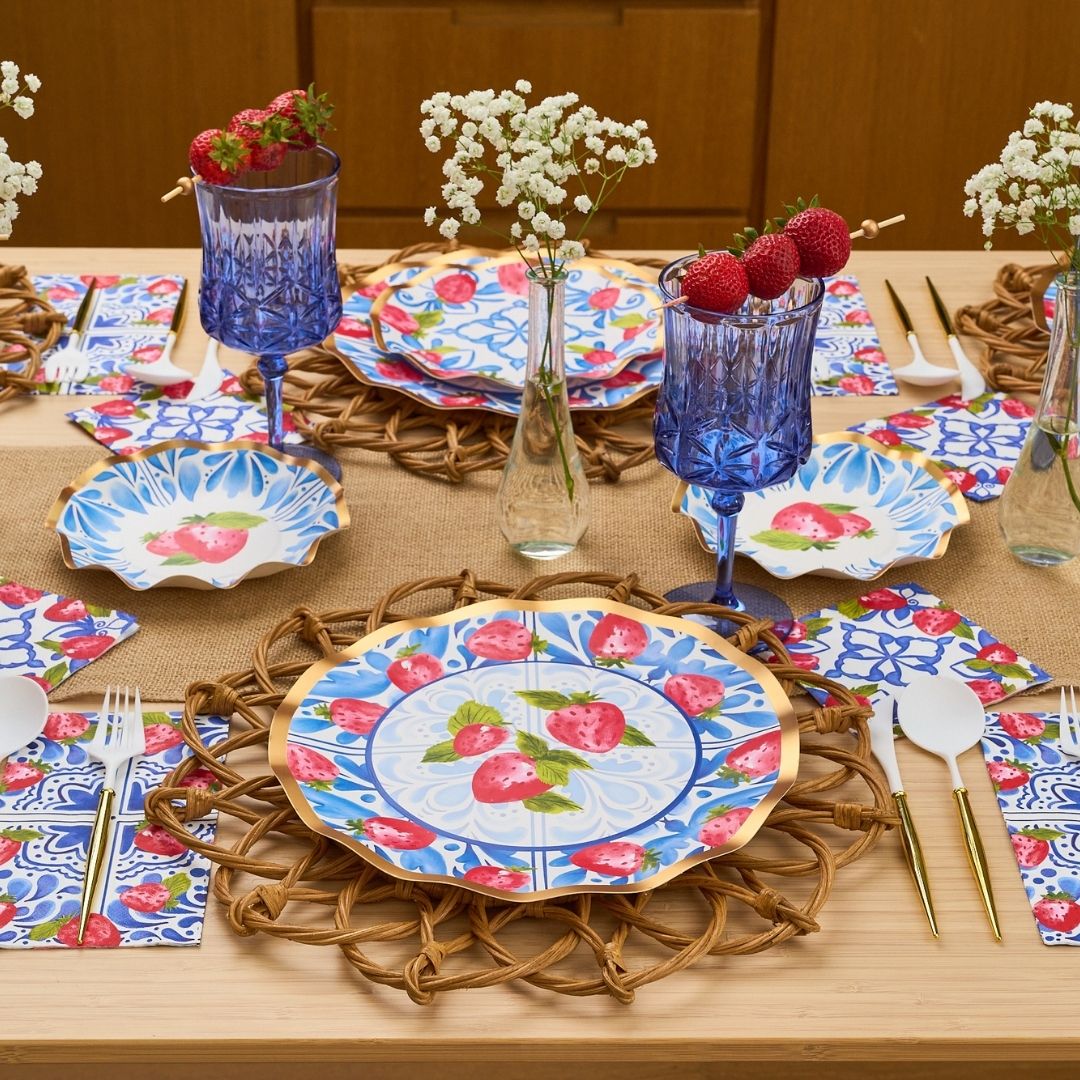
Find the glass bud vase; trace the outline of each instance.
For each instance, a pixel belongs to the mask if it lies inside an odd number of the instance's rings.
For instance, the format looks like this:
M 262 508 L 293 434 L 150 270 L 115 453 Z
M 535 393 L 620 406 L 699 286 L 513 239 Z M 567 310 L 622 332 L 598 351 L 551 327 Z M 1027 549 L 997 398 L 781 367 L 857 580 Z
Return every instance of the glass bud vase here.
M 1060 278 L 1043 389 L 1022 454 L 1003 491 L 998 521 L 1009 550 L 1024 562 L 1041 566 L 1060 565 L 1080 555 L 1080 274 L 1074 271 Z
M 528 358 L 521 407 L 514 436 L 497 495 L 497 517 L 500 530 L 515 551 L 530 558 L 548 560 L 572 552 L 589 524 L 589 487 L 576 446 L 569 410 L 564 358 L 564 309 L 565 271 L 552 277 L 532 269 L 528 274 L 529 286 Z

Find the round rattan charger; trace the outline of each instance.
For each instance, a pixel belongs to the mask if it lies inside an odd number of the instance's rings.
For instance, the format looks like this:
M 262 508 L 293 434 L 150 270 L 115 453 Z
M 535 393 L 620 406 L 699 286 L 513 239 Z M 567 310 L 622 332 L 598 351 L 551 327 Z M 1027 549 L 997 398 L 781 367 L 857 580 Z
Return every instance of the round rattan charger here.
M 146 799 L 147 818 L 217 865 L 213 894 L 227 909 L 228 925 L 241 936 L 264 934 L 312 945 L 336 945 L 355 970 L 370 981 L 402 990 L 416 1003 L 429 1005 L 440 992 L 523 981 L 541 989 L 571 996 L 609 995 L 622 1003 L 632 1002 L 636 990 L 709 957 L 756 953 L 819 929 L 817 919 L 842 868 L 866 854 L 896 821 L 888 788 L 870 754 L 864 708 L 846 688 L 793 665 L 768 623 L 706 604 L 670 604 L 640 585 L 635 574 L 563 574 L 536 578 L 519 587 L 484 581 L 465 570 L 458 576 L 406 582 L 384 595 L 369 609 L 317 613 L 301 608 L 258 641 L 250 669 L 188 686 L 181 729 L 193 753 Z M 451 886 L 400 881 L 303 825 L 266 763 L 270 715 L 309 664 L 334 655 L 386 623 L 496 598 L 533 599 L 598 595 L 671 615 L 721 612 L 741 627 L 730 640 L 744 653 L 763 643 L 778 659 L 772 670 L 789 696 L 802 684 L 824 689 L 837 704 L 826 707 L 795 702 L 802 735 L 800 778 L 768 818 L 764 829 L 796 847 L 791 855 L 766 854 L 757 837 L 743 850 L 699 865 L 654 891 L 635 895 L 589 894 L 528 903 L 502 902 Z M 202 713 L 235 716 L 232 736 L 213 747 L 203 745 L 193 720 Z M 213 811 L 220 815 L 219 831 L 239 838 L 208 843 L 187 827 Z M 257 747 L 261 767 L 256 775 L 242 774 L 225 762 L 228 754 Z M 544 944 L 523 947 L 514 933 L 522 919 L 542 924 Z M 740 905 L 764 924 L 747 933 L 729 929 L 730 909 Z M 670 919 L 679 895 L 695 920 L 693 931 Z M 392 965 L 370 953 L 377 943 L 396 943 L 400 961 Z M 217 780 L 211 787 L 183 785 L 196 769 L 209 770 Z M 781 892 L 783 880 L 802 878 L 802 901 Z
M 45 299 L 36 295 L 25 266 L 0 265 L 0 355 L 4 366 L 0 366 L 0 403 L 36 389 L 35 375 L 40 371 L 42 354 L 58 342 L 67 319 Z
M 286 378 L 285 402 L 300 412 L 296 427 L 308 440 L 329 453 L 336 448 L 357 448 L 389 455 L 396 463 L 414 472 L 459 483 L 475 471 L 501 470 L 507 458 L 516 422 L 515 418 L 476 410 L 435 409 L 389 389 L 362 384 L 353 377 L 331 346 L 306 350 L 290 358 L 290 370 Z M 655 394 L 652 390 L 619 410 L 573 412 L 573 426 L 585 473 L 593 480 L 617 481 L 623 473 L 653 458 L 652 439 L 640 431 L 641 422 L 651 423 Z M 423 243 L 406 247 L 380 263 L 340 266 L 339 273 L 343 287 L 355 288 L 384 265 L 421 265 L 432 256 L 457 250 L 458 244 Z M 246 389 L 259 397 L 263 392 L 261 377 L 253 365 L 240 378 Z M 663 267 L 664 259 L 623 259 L 644 267 Z M 506 252 L 488 249 L 492 256 Z

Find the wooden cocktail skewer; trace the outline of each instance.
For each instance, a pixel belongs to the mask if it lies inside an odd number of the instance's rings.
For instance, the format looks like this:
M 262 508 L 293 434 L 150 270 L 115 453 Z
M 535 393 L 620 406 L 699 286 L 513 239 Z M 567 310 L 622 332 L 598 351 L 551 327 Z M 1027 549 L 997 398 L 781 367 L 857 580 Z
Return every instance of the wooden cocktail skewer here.
M 201 176 L 196 174 L 192 177 L 181 177 L 177 179 L 176 186 L 161 197 L 161 203 L 167 203 L 180 194 L 189 195 L 193 190 L 195 181 L 201 180 Z
M 872 219 L 865 219 L 860 224 L 860 228 L 848 234 L 851 240 L 863 238 L 872 239 L 877 237 L 882 229 L 906 220 L 906 215 L 900 214 L 879 222 Z M 660 305 L 660 309 L 676 306 L 686 302 L 688 298 L 684 295 Z

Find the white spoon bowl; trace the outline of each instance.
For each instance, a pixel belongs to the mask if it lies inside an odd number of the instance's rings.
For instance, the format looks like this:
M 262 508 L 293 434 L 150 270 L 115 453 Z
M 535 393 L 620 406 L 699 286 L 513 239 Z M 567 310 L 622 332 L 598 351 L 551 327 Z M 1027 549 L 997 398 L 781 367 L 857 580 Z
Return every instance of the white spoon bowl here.
M 21 675 L 2 675 L 0 679 L 0 761 L 34 741 L 43 731 L 48 715 L 48 701 L 44 690 L 36 683 Z

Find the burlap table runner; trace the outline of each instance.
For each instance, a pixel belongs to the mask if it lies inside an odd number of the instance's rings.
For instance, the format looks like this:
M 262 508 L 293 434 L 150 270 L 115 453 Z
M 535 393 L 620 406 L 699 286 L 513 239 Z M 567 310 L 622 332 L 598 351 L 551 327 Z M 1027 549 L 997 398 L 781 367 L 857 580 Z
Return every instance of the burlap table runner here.
M 62 564 L 57 539 L 44 528 L 45 516 L 62 486 L 103 455 L 98 447 L 3 451 L 4 497 L 0 514 L 0 575 L 133 612 L 143 626 L 139 633 L 58 687 L 52 700 L 101 691 L 107 683 L 139 685 L 146 700 L 176 701 L 189 682 L 246 667 L 254 641 L 301 604 L 322 611 L 363 607 L 402 580 L 457 573 L 466 566 L 486 579 L 515 582 L 549 571 L 635 571 L 653 587 L 663 589 L 712 575 L 711 557 L 700 548 L 690 521 L 668 510 L 676 481 L 656 463 L 643 465 L 616 485 L 591 485 L 592 524 L 578 550 L 554 564 L 538 564 L 513 555 L 496 529 L 493 501 L 499 475 L 477 474 L 468 485 L 455 486 L 404 472 L 384 455 L 343 453 L 345 490 L 354 525 L 323 543 L 314 564 L 219 592 L 171 589 L 134 592 L 105 571 L 70 571 Z M 997 527 L 997 502 L 971 505 L 972 523 L 959 530 L 943 560 L 894 569 L 877 582 L 883 585 L 914 580 L 983 625 L 1064 682 L 1080 682 L 1080 658 L 1071 632 L 1080 600 L 1080 561 L 1051 571 L 1028 567 L 1006 554 Z M 800 615 L 855 595 L 869 587 L 853 581 L 810 576 L 778 583 L 748 560 L 739 559 L 738 578 L 778 590 Z

